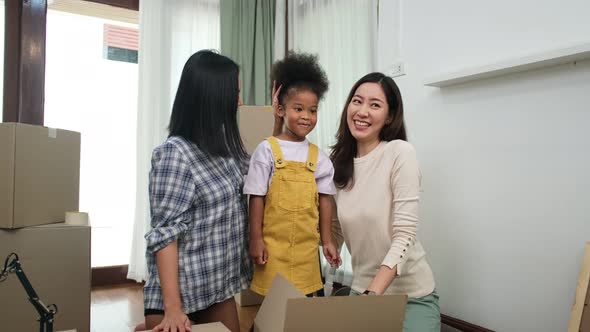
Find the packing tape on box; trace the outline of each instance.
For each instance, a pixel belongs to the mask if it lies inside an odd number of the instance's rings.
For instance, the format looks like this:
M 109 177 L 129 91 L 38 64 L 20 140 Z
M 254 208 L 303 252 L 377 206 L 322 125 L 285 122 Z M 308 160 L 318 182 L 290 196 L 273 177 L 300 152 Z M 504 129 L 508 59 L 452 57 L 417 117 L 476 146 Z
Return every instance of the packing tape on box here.
M 89 217 L 88 213 L 84 212 L 66 212 L 65 221 L 66 224 L 80 226 L 88 226 L 89 224 Z

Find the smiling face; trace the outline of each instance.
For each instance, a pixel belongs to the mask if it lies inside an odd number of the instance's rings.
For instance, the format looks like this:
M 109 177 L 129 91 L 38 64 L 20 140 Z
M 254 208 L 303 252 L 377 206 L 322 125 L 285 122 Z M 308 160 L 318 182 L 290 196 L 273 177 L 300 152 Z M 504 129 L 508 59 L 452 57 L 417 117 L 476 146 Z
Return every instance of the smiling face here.
M 284 105 L 279 105 L 279 115 L 283 117 L 284 121 L 284 127 L 283 132 L 280 138 L 292 141 L 303 141 L 306 137 L 315 127 L 317 120 L 318 98 L 316 94 L 309 90 L 294 90 L 289 92 L 285 99 Z
M 348 126 L 352 135 L 359 143 L 368 144 L 374 143 L 380 140 L 379 135 L 382 129 L 389 120 L 389 106 L 385 95 L 381 86 L 377 83 L 364 83 L 357 88 L 347 108 L 347 120 Z

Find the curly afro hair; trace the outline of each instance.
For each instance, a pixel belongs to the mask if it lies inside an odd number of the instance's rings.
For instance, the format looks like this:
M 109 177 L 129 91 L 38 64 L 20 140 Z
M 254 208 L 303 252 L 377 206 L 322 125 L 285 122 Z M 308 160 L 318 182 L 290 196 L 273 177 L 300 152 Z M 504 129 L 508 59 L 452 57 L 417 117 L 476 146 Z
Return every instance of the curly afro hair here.
M 271 82 L 276 81 L 276 87 L 282 86 L 278 99 L 280 104 L 284 105 L 284 99 L 293 89 L 298 90 L 309 90 L 316 94 L 320 101 L 328 90 L 329 82 L 325 72 L 320 66 L 316 55 L 304 53 L 297 53 L 290 51 L 283 60 L 276 61 L 272 66 L 271 77 Z

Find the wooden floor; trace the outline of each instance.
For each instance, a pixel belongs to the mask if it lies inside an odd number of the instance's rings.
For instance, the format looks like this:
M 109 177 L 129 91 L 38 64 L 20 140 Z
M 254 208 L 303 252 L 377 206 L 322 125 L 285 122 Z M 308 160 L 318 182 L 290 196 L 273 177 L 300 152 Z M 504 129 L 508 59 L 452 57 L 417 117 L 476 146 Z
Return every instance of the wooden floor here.
M 119 286 L 97 287 L 93 288 L 91 294 L 91 332 L 127 332 L 132 331 L 137 324 L 143 321 L 143 308 L 142 285 L 138 284 L 117 285 Z M 249 331 L 259 306 L 252 306 L 250 307 L 238 307 L 241 332 L 245 332 Z

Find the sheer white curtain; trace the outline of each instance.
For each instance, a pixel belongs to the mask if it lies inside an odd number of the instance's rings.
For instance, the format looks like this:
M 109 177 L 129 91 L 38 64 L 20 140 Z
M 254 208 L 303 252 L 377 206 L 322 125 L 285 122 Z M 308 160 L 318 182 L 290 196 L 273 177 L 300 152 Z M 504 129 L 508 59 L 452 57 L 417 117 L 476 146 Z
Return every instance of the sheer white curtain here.
M 327 74 L 330 84 L 329 91 L 319 106 L 317 126 L 308 138 L 315 143 L 326 152 L 329 152 L 330 146 L 334 144 L 341 114 L 349 91 L 353 84 L 362 76 L 375 70 L 377 27 L 377 0 L 288 0 L 289 48 L 293 50 L 317 54 L 320 62 Z M 343 266 L 339 269 L 328 273 L 329 267 L 323 260 L 324 274 L 334 281 L 350 285 L 352 278 L 351 258 L 347 249 L 342 250 Z
M 287 42 L 286 37 L 286 31 L 287 25 L 286 18 L 287 0 L 276 0 L 275 5 L 275 22 L 274 45 L 274 55 L 273 62 L 284 58 L 285 54 L 285 46 Z
M 135 218 L 132 249 L 128 277 L 139 282 L 146 279 L 145 243 L 144 235 L 149 229 L 148 175 L 150 168 L 151 153 L 154 147 L 163 142 L 167 136 L 167 127 L 171 109 L 181 72 L 184 64 L 190 55 L 201 49 L 219 49 L 219 0 L 191 0 L 151 1 L 141 1 L 139 10 L 140 18 L 139 79 L 137 132 L 137 178 Z
M 345 101 L 351 87 L 359 78 L 375 69 L 377 25 L 377 0 L 289 0 L 289 49 L 317 54 L 321 64 L 328 76 L 330 83 L 329 91 L 320 106 L 316 128 L 310 135 L 310 139 L 326 150 L 335 142 L 334 138 Z

